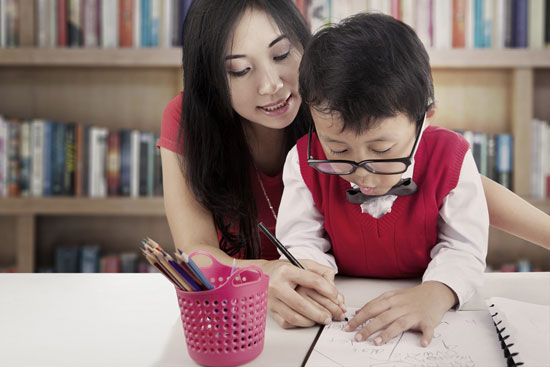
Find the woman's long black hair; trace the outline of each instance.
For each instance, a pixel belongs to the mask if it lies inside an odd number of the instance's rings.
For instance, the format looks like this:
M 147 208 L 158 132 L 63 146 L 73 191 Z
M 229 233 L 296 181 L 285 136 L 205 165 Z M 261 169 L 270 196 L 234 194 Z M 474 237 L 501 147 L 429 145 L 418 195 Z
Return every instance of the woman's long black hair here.
M 194 0 L 186 17 L 183 33 L 183 55 L 184 87 L 178 144 L 183 144 L 183 154 L 182 169 L 197 201 L 211 212 L 216 226 L 222 235 L 219 247 L 229 255 L 250 258 L 261 258 L 261 248 L 257 227 L 257 211 L 250 178 L 251 157 L 240 117 L 232 108 L 224 60 L 227 51 L 226 46 L 236 24 L 246 9 L 252 8 L 262 10 L 272 17 L 282 33 L 288 36 L 292 43 L 305 48 L 310 36 L 308 28 L 292 0 Z M 309 111 L 302 105 L 297 117 L 285 130 L 285 148 L 287 152 L 306 131 Z

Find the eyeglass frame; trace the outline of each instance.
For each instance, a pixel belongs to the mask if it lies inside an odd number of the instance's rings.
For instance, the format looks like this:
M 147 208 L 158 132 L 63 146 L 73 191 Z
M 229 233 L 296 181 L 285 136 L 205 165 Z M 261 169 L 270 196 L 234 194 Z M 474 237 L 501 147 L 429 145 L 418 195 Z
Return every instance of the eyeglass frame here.
M 425 120 L 426 116 L 426 112 L 420 119 L 416 121 L 417 129 L 415 141 L 411 152 L 408 157 L 389 159 L 369 159 L 358 162 L 347 160 L 324 160 L 314 159 L 311 155 L 311 139 L 314 123 L 310 124 L 308 135 L 307 154 L 307 162 L 309 166 L 321 173 L 331 175 L 348 175 L 354 173 L 359 168 L 363 168 L 371 173 L 381 175 L 392 175 L 404 173 L 412 163 L 412 159 L 417 147 Z M 376 172 L 370 167 L 365 164 L 370 163 L 383 163 L 385 162 L 400 162 L 405 164 L 405 167 L 402 171 L 389 173 L 385 172 Z M 311 164 L 323 163 L 343 163 L 352 165 L 352 170 L 346 173 L 330 173 L 322 171 Z

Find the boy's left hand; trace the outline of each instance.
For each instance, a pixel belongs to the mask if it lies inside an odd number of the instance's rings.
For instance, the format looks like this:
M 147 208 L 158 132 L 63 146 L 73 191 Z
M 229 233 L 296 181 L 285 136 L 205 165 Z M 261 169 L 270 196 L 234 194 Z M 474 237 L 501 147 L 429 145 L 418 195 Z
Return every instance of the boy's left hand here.
M 401 333 L 410 329 L 422 332 L 421 345 L 426 348 L 431 341 L 435 328 L 439 323 L 446 311 L 459 301 L 452 290 L 442 283 L 434 281 L 429 281 L 411 288 L 396 291 L 386 292 L 369 302 L 359 310 L 353 318 L 349 321 L 344 330 L 351 332 L 368 320 L 372 320 L 355 335 L 355 340 L 362 341 L 378 331 L 382 330 L 374 340 L 374 345 L 382 345 Z

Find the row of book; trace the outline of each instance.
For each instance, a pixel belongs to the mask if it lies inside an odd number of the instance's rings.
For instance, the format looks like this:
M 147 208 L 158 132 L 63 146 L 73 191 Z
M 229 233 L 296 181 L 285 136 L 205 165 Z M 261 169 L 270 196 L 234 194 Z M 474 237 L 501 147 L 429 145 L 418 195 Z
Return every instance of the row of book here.
M 90 244 L 79 246 L 71 246 L 61 245 L 54 248 L 53 268 L 47 267 L 39 268 L 38 272 L 71 273 L 141 273 L 158 272 L 156 268 L 144 260 L 139 257 L 137 252 L 123 252 L 119 254 L 109 254 L 103 255 L 101 251 L 101 246 L 97 244 Z
M 470 144 L 471 150 L 479 172 L 511 190 L 513 189 L 512 183 L 513 181 L 513 139 L 512 135 L 507 133 L 493 134 L 489 134 L 464 130 L 457 130 Z
M 123 196 L 162 196 L 162 178 L 160 152 L 156 147 L 159 136 L 155 133 L 130 130 L 110 131 L 106 128 L 75 123 L 56 122 L 39 119 L 21 121 L 16 119 L 3 119 L 0 115 L 0 197 L 35 196 L 86 196 L 90 197 Z
M 36 46 L 41 47 L 100 47 L 107 48 L 130 47 L 171 47 L 181 45 L 181 27 L 186 14 L 192 0 L 0 0 L 0 47 Z M 32 33 L 32 37 L 22 37 L 23 33 Z
M 528 259 L 520 259 L 514 263 L 512 262 L 503 264 L 498 267 L 494 268 L 490 266 L 487 267 L 487 272 L 532 272 L 547 271 L 538 267 L 534 267 Z
M 348 16 L 361 12 L 382 12 L 403 21 L 412 27 L 427 48 L 447 49 L 452 48 L 541 48 L 550 46 L 550 0 L 296 0 L 297 5 L 309 23 L 312 33 L 325 24 L 338 22 Z
M 543 121 L 535 118 L 531 123 L 531 162 L 530 173 L 531 171 L 530 182 L 531 186 L 530 189 L 532 198 L 541 199 L 550 198 L 550 125 L 547 121 Z

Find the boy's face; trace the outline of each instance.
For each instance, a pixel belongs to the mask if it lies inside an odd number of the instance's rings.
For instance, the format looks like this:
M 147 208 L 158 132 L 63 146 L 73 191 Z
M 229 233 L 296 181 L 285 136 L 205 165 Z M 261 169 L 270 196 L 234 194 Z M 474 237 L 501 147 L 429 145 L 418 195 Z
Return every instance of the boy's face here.
M 374 126 L 358 135 L 352 130 L 341 130 L 343 122 L 337 114 L 324 114 L 312 108 L 311 112 L 319 140 L 328 159 L 339 160 L 348 160 L 358 162 L 370 159 L 391 159 L 407 157 L 411 154 L 416 136 L 416 124 L 403 114 L 399 114 L 394 117 L 382 119 Z M 359 186 L 361 192 L 367 195 L 384 195 L 401 180 L 402 174 L 388 175 L 382 175 L 374 174 L 361 167 L 351 174 L 340 176 L 344 179 Z

